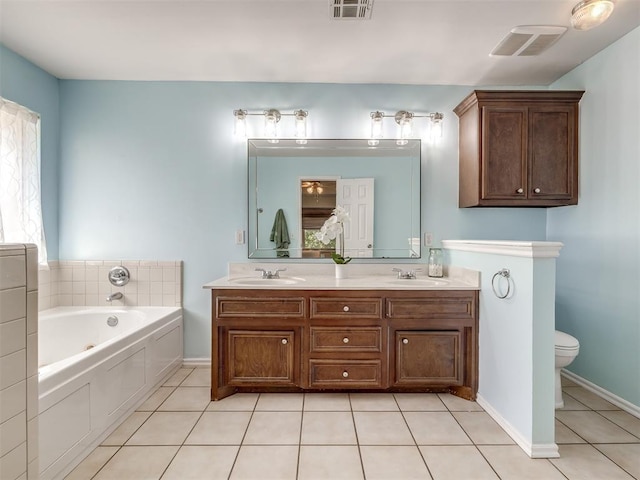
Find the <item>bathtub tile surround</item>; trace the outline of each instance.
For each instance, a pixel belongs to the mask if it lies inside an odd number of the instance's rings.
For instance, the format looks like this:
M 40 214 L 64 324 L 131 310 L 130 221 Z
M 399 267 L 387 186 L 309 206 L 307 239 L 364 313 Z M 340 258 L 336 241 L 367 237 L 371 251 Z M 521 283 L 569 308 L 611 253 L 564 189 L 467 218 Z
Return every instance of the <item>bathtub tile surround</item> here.
M 86 261 L 49 261 L 49 269 L 40 269 L 39 305 L 41 310 L 62 306 L 108 306 L 107 295 L 116 292 L 122 292 L 124 296 L 122 300 L 113 300 L 113 306 L 182 306 L 182 261 L 128 260 L 90 260 Z M 131 281 L 123 287 L 115 287 L 108 281 L 108 273 L 111 267 L 121 265 L 130 271 Z
M 6 480 L 38 478 L 38 360 L 38 336 L 37 313 L 38 288 L 37 251 L 34 245 L 26 244 L 0 244 L 0 479 Z
M 561 459 L 530 459 L 477 404 L 446 394 L 411 393 L 378 395 L 339 393 L 274 394 L 242 393 L 200 406 L 197 411 L 191 408 L 167 410 L 162 402 L 152 411 L 139 409 L 67 476 L 65 480 L 97 480 L 115 478 L 143 478 L 169 480 L 199 479 L 276 478 L 280 480 L 365 479 L 524 479 L 567 480 L 640 478 L 640 471 L 636 460 L 640 450 L 640 433 L 629 420 L 634 418 L 620 410 L 592 410 L 572 396 L 583 398 L 584 390 L 571 382 L 566 382 L 565 396 L 573 398 L 558 415 L 556 440 L 560 447 Z M 187 396 L 189 391 L 209 387 L 210 370 L 206 368 L 183 368 L 159 388 Z M 583 423 L 571 420 L 575 413 L 588 413 Z M 607 422 L 607 430 L 591 428 Z M 283 428 L 282 419 L 287 419 L 288 429 Z M 167 405 L 172 400 L 164 393 Z M 625 437 L 625 444 L 616 440 Z M 286 437 L 278 433 L 285 429 Z

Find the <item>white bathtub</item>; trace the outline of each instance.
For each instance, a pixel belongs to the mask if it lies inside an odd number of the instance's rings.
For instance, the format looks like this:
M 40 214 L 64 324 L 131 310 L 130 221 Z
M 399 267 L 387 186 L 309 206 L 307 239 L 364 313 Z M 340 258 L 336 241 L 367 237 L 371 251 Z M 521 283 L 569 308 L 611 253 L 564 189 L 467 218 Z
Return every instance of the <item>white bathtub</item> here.
M 173 307 L 59 307 L 39 312 L 39 456 L 41 480 L 62 478 L 94 448 L 165 379 L 183 363 L 182 309 Z M 114 316 L 118 319 L 117 326 L 108 326 L 107 319 Z

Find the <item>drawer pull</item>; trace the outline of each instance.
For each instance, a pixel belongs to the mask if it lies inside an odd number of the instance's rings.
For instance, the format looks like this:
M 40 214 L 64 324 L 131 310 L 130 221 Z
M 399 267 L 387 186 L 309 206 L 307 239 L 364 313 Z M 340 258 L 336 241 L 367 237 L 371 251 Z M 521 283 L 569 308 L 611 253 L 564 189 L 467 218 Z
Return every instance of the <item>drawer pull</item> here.
M 524 192 L 523 188 L 518 188 L 516 191 L 516 193 L 521 194 Z
M 288 344 L 288 340 L 285 338 L 284 337 L 281 341 L 282 344 L 284 345 Z
M 541 189 L 539 188 L 535 188 L 534 191 L 534 193 L 539 194 L 537 193 L 541 193 Z
M 343 308 L 344 313 L 345 312 L 349 312 L 350 310 L 349 306 L 345 305 Z
M 344 337 L 343 339 L 343 343 L 347 344 L 348 342 L 349 344 L 349 339 L 348 337 Z
M 347 371 L 344 371 L 342 374 L 342 375 L 344 378 L 348 378 L 349 374 Z
M 409 340 L 406 338 L 405 337 L 402 341 L 402 343 L 406 345 L 407 344 L 409 343 Z

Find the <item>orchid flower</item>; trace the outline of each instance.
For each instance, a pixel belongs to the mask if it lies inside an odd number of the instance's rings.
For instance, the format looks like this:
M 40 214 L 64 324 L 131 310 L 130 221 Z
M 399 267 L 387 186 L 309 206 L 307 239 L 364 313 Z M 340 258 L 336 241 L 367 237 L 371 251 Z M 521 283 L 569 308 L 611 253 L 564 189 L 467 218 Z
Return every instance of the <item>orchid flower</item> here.
M 344 223 L 349 221 L 349 213 L 343 207 L 338 206 L 332 211 L 332 215 L 326 220 L 318 233 L 316 233 L 316 238 L 324 244 L 327 245 L 330 241 L 339 237 L 339 242 L 340 253 L 332 253 L 332 257 L 335 263 L 340 264 L 345 264 L 351 261 L 351 258 L 344 258 Z

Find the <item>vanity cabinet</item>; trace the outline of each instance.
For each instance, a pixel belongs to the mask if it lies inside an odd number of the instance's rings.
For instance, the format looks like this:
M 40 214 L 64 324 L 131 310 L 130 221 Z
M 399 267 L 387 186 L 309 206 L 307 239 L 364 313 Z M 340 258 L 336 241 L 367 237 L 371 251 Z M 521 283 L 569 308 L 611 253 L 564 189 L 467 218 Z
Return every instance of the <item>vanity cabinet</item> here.
M 474 290 L 295 290 L 265 289 L 214 289 L 212 295 L 212 400 L 218 400 L 238 391 L 355 391 L 450 392 L 468 399 L 475 399 L 477 390 L 478 353 L 477 348 L 478 292 Z
M 474 91 L 453 110 L 459 116 L 459 207 L 547 207 L 578 204 L 578 105 L 584 91 Z

